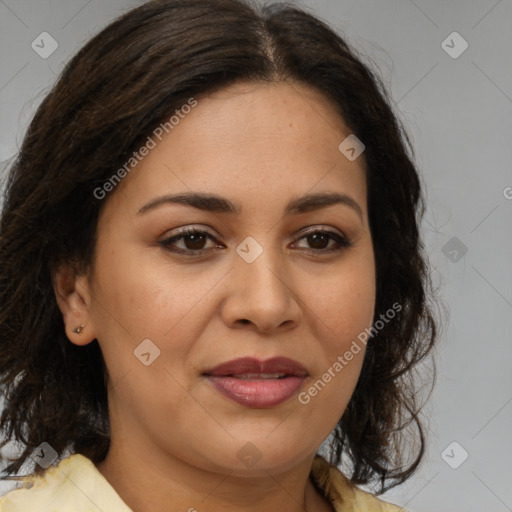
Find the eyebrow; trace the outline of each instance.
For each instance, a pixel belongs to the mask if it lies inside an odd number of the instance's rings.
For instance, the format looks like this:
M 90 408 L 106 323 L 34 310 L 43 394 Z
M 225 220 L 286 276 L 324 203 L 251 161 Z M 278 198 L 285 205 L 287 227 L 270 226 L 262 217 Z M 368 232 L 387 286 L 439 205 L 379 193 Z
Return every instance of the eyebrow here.
M 220 213 L 239 214 L 241 211 L 241 207 L 227 199 L 217 195 L 197 192 L 190 193 L 170 194 L 158 197 L 150 201 L 139 209 L 138 214 L 143 214 L 160 206 L 167 204 L 178 204 L 193 207 L 205 211 Z M 314 194 L 308 194 L 290 201 L 285 209 L 284 215 L 305 213 L 337 204 L 342 204 L 347 206 L 354 210 L 362 220 L 363 218 L 363 213 L 361 208 L 355 200 L 346 194 L 334 193 L 316 193 Z

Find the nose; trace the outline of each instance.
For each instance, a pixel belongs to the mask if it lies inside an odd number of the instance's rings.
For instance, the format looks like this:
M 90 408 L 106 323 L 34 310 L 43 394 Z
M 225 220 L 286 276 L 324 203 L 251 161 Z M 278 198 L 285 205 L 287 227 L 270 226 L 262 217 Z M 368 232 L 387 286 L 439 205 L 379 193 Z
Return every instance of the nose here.
M 294 328 L 301 322 L 302 312 L 299 299 L 293 290 L 294 286 L 283 264 L 279 264 L 278 257 L 274 257 L 270 250 L 266 250 L 254 261 L 249 264 L 236 254 L 233 269 L 227 274 L 227 294 L 222 306 L 221 316 L 225 324 L 232 328 L 252 328 L 262 333 L 269 334 Z

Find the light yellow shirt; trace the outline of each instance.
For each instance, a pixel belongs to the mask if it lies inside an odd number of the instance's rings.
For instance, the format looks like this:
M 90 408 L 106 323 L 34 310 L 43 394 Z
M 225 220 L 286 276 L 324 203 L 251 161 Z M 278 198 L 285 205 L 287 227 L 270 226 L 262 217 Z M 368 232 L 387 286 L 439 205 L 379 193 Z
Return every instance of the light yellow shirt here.
M 74 454 L 60 461 L 58 465 L 49 467 L 44 474 L 34 477 L 24 477 L 24 486 L 10 491 L 0 498 L 0 512 L 133 512 L 122 500 L 113 488 L 89 459 L 80 454 Z M 329 465 L 325 459 L 318 456 L 314 460 L 311 473 L 314 479 L 333 505 L 336 512 L 406 512 L 402 508 L 382 501 L 370 494 L 352 485 L 338 469 Z

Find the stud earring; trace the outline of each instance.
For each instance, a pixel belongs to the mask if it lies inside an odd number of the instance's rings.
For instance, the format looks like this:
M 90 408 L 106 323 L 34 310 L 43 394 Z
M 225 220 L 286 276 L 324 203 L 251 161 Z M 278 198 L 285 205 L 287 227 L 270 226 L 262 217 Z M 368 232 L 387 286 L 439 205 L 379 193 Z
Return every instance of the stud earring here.
M 84 327 L 85 326 L 81 325 L 76 327 L 71 331 L 74 333 L 80 335 L 82 334 Z

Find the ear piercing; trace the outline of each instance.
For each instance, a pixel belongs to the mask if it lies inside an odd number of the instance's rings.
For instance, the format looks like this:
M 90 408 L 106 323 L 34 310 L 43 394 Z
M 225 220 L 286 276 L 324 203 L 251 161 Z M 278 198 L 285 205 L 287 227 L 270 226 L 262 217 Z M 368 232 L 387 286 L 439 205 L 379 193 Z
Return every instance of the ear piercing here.
M 81 325 L 76 327 L 71 331 L 74 333 L 80 335 L 82 334 L 84 327 L 85 326 Z

